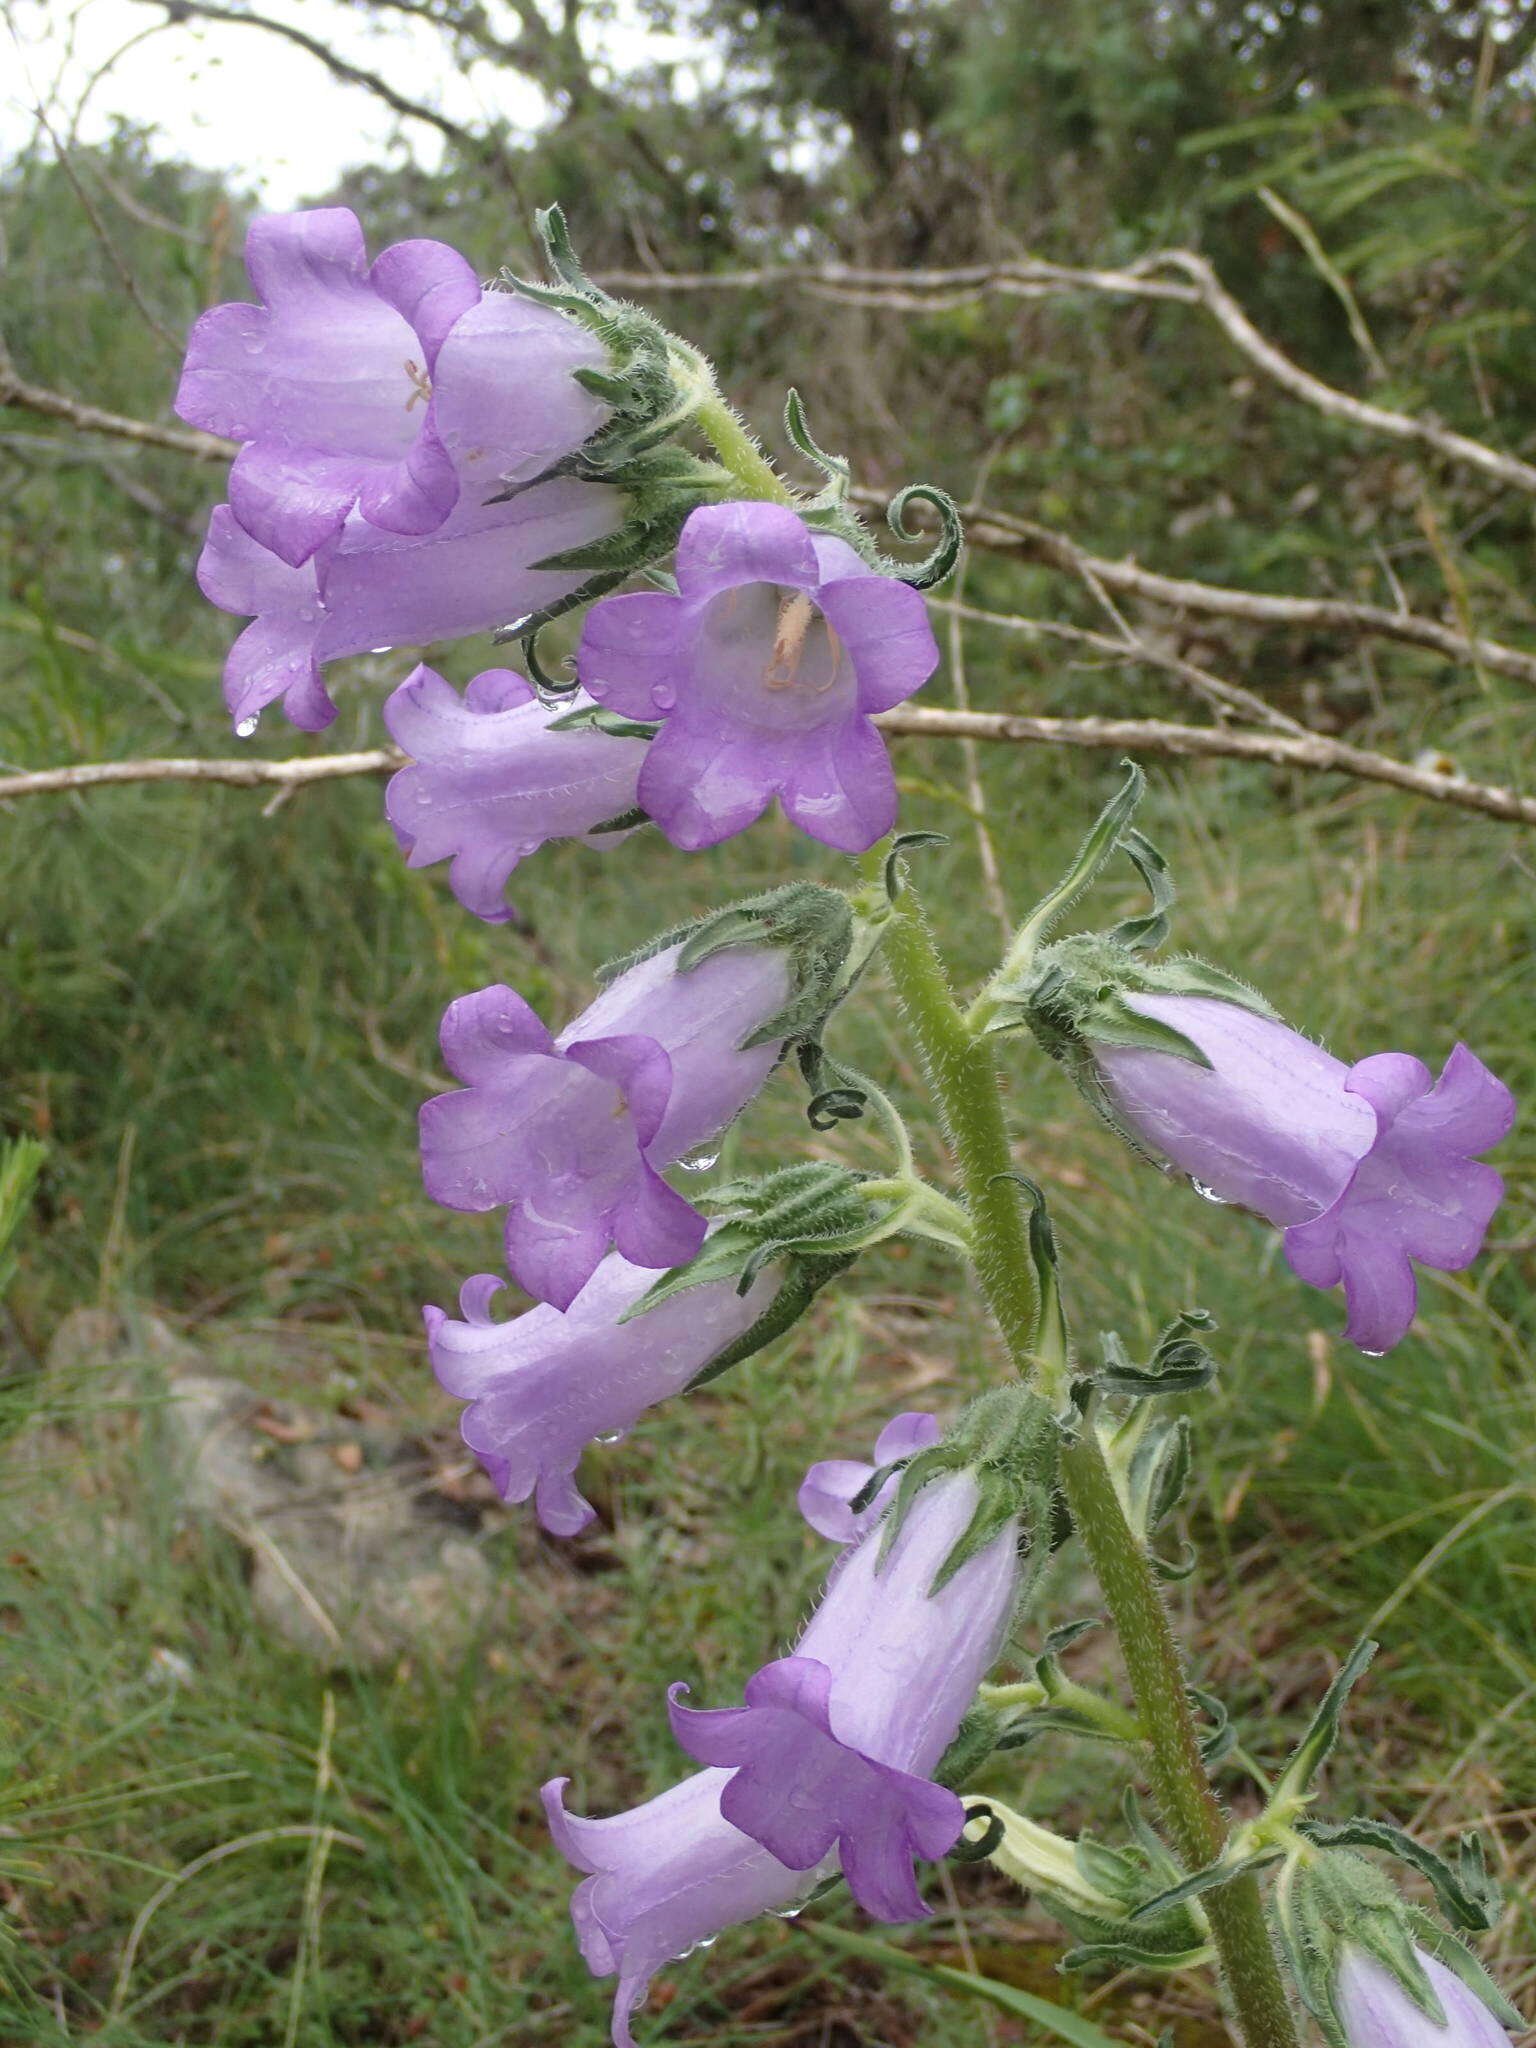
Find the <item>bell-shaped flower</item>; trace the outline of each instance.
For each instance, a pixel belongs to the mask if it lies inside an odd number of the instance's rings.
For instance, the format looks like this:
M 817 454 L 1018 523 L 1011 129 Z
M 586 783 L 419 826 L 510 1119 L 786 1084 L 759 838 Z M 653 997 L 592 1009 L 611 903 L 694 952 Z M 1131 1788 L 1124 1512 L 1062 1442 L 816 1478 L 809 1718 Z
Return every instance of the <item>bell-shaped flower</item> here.
M 191 424 L 245 443 L 230 472 L 230 506 L 245 532 L 292 567 L 340 534 L 350 512 L 395 535 L 434 532 L 463 496 L 482 501 L 505 481 L 529 480 L 581 446 L 602 424 L 606 409 L 573 379 L 573 370 L 605 364 L 603 347 L 587 327 L 508 291 L 483 291 L 469 263 L 447 244 L 417 239 L 392 245 L 369 266 L 361 226 L 349 209 L 331 208 L 257 217 L 248 232 L 245 264 L 261 303 L 225 303 L 200 316 L 190 337 L 175 409 Z
M 507 920 L 504 886 L 519 861 L 553 838 L 581 837 L 634 809 L 646 742 L 591 730 L 551 731 L 552 723 L 575 705 L 549 709 L 521 675 L 506 669 L 487 670 L 473 678 L 461 697 L 435 670 L 420 664 L 391 696 L 383 711 L 391 737 L 415 762 L 391 778 L 385 811 L 413 868 L 451 858 L 450 885 L 464 907 L 492 924 Z
M 572 1537 L 589 1523 L 595 1512 L 575 1484 L 575 1471 L 588 1443 L 618 1441 L 646 1410 L 679 1393 L 766 1313 L 780 1284 L 772 1269 L 760 1273 L 744 1296 L 727 1280 L 690 1288 L 624 1323 L 619 1319 L 654 1284 L 656 1273 L 610 1252 L 563 1313 L 543 1304 L 503 1324 L 491 1319 L 490 1302 L 503 1283 L 489 1274 L 469 1279 L 461 1293 L 461 1321 L 430 1306 L 424 1311 L 434 1372 L 445 1391 L 469 1403 L 461 1422 L 462 1437 L 484 1466 L 504 1501 L 519 1502 L 534 1494 L 539 1521 L 553 1534 Z
M 249 734 L 264 707 L 280 698 L 291 721 L 304 730 L 323 730 L 337 714 L 320 676 L 323 665 L 342 656 L 466 637 L 524 617 L 568 597 L 586 581 L 586 571 L 536 569 L 532 564 L 611 534 L 622 523 L 625 499 L 607 486 L 557 478 L 495 505 L 467 495 L 431 534 L 412 538 L 388 533 L 353 514 L 338 535 L 299 567 L 291 567 L 250 537 L 228 506 L 215 507 L 197 570 L 199 586 L 211 603 L 236 615 L 255 615 L 230 649 L 224 668 L 224 697 L 237 730 Z
M 743 1708 L 696 1712 L 671 1701 L 678 1740 L 709 1767 L 634 1810 L 598 1821 L 565 1813 L 562 1778 L 545 1787 L 545 1804 L 557 1845 L 586 1876 L 571 1906 L 584 1955 L 595 1974 L 619 1973 L 612 2039 L 630 2048 L 629 2020 L 660 1964 L 763 1910 L 787 1910 L 839 1866 L 864 1909 L 887 1921 L 923 1917 L 927 1910 L 914 1882 L 913 1857 L 939 1857 L 956 1843 L 965 1824 L 962 1801 L 930 1778 L 1007 1636 L 1020 1586 L 1017 1524 L 1006 1525 L 939 1585 L 952 1553 L 969 1530 L 981 1496 L 969 1470 L 945 1473 L 919 1490 L 888 1547 L 882 1527 L 870 1528 L 848 1557 L 790 1656 L 767 1665 L 749 1681 Z
M 1418 2004 L 1395 1974 L 1359 1945 L 1350 1944 L 1343 1950 L 1333 1991 L 1333 2005 L 1349 2048 L 1508 2048 L 1508 2034 L 1481 1998 L 1454 1972 L 1422 1948 L 1413 1954 L 1444 2017 L 1437 2018 Z
M 1349 1067 L 1282 1023 L 1232 1002 L 1197 995 L 1136 992 L 1123 995 L 1127 1008 L 1177 1032 L 1201 1052 L 1210 1065 L 1147 1047 L 1092 1041 L 1093 1058 L 1113 1112 L 1148 1149 L 1184 1172 L 1210 1198 L 1248 1207 L 1283 1230 L 1286 1258 L 1298 1277 L 1321 1288 L 1343 1283 L 1348 1309 L 1346 1336 L 1365 1352 L 1380 1355 L 1405 1336 L 1418 1306 L 1414 1263 L 1445 1271 L 1461 1270 L 1474 1260 L 1503 1191 L 1501 1176 L 1476 1158 L 1507 1135 L 1515 1116 L 1512 1094 L 1464 1044 L 1454 1047 L 1437 1081 L 1421 1062 L 1405 1053 L 1379 1053 Z
M 568 1309 L 611 1245 L 635 1265 L 665 1269 L 693 1257 L 706 1234 L 703 1218 L 658 1172 L 716 1138 L 759 1089 L 783 1048 L 778 1039 L 743 1047 L 784 1008 L 791 984 L 788 955 L 774 945 L 731 947 L 680 973 L 676 944 L 630 967 L 555 1039 L 516 992 L 496 984 L 450 1004 L 440 1032 L 444 1059 L 465 1087 L 427 1102 L 420 1113 L 423 1168 L 428 1193 L 447 1207 L 474 1212 L 506 1207 L 505 1240 L 509 1271 L 530 1294 Z
M 603 599 L 588 614 L 575 663 L 582 685 L 598 701 L 636 719 L 663 721 L 639 777 L 640 804 L 674 844 L 689 850 L 710 846 L 749 827 L 775 795 L 792 821 L 814 838 L 845 851 L 863 851 L 891 829 L 896 813 L 895 782 L 883 739 L 870 716 L 904 701 L 931 676 L 939 657 L 922 597 L 907 585 L 871 569 L 845 540 L 812 530 L 787 507 L 763 502 L 735 502 L 696 509 L 683 528 L 674 561 L 679 594 L 644 592 Z

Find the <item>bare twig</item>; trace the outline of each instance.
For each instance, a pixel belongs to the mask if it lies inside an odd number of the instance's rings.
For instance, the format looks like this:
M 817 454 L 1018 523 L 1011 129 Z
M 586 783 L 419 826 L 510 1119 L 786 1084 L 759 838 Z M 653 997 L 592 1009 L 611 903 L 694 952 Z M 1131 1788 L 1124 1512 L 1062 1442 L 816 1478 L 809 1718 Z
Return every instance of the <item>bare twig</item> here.
M 1154 719 L 1037 717 L 1032 715 L 907 706 L 881 715 L 874 721 L 888 734 L 942 740 L 964 739 L 1256 761 L 1310 772 L 1333 773 L 1395 787 L 1408 793 L 1517 824 L 1536 825 L 1536 797 L 1439 770 L 1424 768 L 1322 734 L 1183 725 Z M 185 781 L 242 786 L 297 786 L 360 775 L 387 773 L 407 764 L 407 756 L 390 747 L 352 753 L 277 761 L 257 759 L 149 759 L 75 765 L 0 777 L 0 802 L 28 796 L 116 785 Z
M 990 551 L 1048 564 L 1081 579 L 1083 566 L 1108 590 L 1175 610 L 1234 619 L 1261 626 L 1380 638 L 1433 651 L 1458 664 L 1482 668 L 1536 684 L 1536 656 L 1483 637 L 1473 638 L 1423 615 L 1343 600 L 1303 598 L 1232 588 L 1161 575 L 1130 560 L 1114 560 L 1094 555 L 1066 536 L 1034 522 L 984 506 L 963 507 L 968 544 Z M 851 494 L 864 507 L 883 509 L 886 493 L 860 487 Z
M 24 380 L 6 355 L 0 352 L 0 406 L 15 406 L 64 421 L 83 431 L 101 433 L 144 445 L 164 448 L 201 461 L 229 461 L 238 451 L 238 444 L 202 431 L 160 425 L 114 413 Z
M 1187 304 L 1204 309 L 1248 361 L 1300 402 L 1357 428 L 1430 449 L 1450 461 L 1475 469 L 1509 487 L 1536 495 L 1536 466 L 1426 419 L 1372 404 L 1326 383 L 1300 366 L 1257 329 L 1220 280 L 1206 258 L 1191 250 L 1174 249 L 1155 252 L 1122 269 L 1110 270 L 1072 267 L 1025 259 L 963 269 L 893 271 L 856 269 L 836 264 L 786 266 L 712 273 L 673 273 L 661 278 L 640 273 L 603 273 L 602 283 L 637 292 L 778 288 L 788 283 L 835 293 L 844 300 L 917 312 L 938 311 L 935 294 L 966 298 L 987 291 L 1036 299 L 1071 290 Z M 1157 272 L 1174 270 L 1184 282 L 1176 283 Z

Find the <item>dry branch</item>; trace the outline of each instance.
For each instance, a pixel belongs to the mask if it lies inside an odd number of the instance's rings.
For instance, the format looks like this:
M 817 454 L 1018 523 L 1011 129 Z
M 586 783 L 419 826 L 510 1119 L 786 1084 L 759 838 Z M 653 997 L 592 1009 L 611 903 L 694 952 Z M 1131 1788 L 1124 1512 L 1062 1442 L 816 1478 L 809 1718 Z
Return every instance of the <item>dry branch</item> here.
M 1311 772 L 1343 774 L 1514 823 L 1536 826 L 1536 797 L 1409 763 L 1320 734 L 1192 726 L 1150 719 L 1036 717 L 1026 714 L 907 707 L 880 715 L 875 722 L 890 735 L 1079 747 L 1123 752 L 1249 760 Z M 289 788 L 351 776 L 389 773 L 407 764 L 408 756 L 386 746 L 352 753 L 275 761 L 262 759 L 146 759 L 70 766 L 0 777 L 0 800 L 117 785 L 180 781 Z
M 612 287 L 635 291 L 757 289 L 794 285 L 835 294 L 840 300 L 916 312 L 940 310 L 942 301 L 989 292 L 1037 298 L 1078 290 L 1202 307 L 1237 349 L 1257 369 L 1299 401 L 1357 428 L 1426 448 L 1456 464 L 1472 468 L 1509 487 L 1536 495 L 1536 466 L 1424 418 L 1378 406 L 1330 385 L 1301 367 L 1256 328 L 1201 254 L 1174 248 L 1153 253 L 1118 271 L 1078 268 L 1025 259 L 952 270 L 867 271 L 840 265 L 806 265 L 712 273 L 605 273 L 601 281 Z M 1171 267 L 1187 282 L 1176 283 L 1154 273 Z

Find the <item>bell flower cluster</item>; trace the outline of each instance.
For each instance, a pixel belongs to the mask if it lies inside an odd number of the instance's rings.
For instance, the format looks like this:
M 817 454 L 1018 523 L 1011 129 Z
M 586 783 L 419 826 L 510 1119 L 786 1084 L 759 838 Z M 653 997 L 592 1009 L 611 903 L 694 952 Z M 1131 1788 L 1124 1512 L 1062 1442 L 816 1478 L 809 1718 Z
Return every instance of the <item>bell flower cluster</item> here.
M 896 1922 L 926 1915 L 912 1863 L 947 1854 L 965 1827 L 963 1802 L 932 1776 L 1008 1635 L 1021 1585 L 1018 1522 L 1008 1523 L 946 1578 L 946 1567 L 971 1528 L 979 1497 L 975 1478 L 961 1469 L 920 1487 L 892 1539 L 882 1519 L 856 1538 L 789 1656 L 771 1661 L 746 1682 L 742 1706 L 703 1711 L 682 1705 L 680 1686 L 671 1692 L 673 1732 L 704 1769 L 632 1810 L 600 1820 L 566 1811 L 564 1777 L 545 1786 L 545 1802 L 555 1842 L 585 1876 L 572 1899 L 572 1916 L 585 1959 L 596 1975 L 618 1974 L 612 2034 L 616 2048 L 633 2048 L 629 2023 L 657 1969 L 728 1927 L 765 1911 L 791 1912 L 821 1881 L 841 1871 L 857 1901 L 876 1918 Z M 916 1446 L 935 1432 L 903 1416 L 898 1440 Z
M 221 609 L 255 618 L 233 647 L 225 670 L 225 697 L 236 726 L 248 729 L 266 705 L 281 699 L 296 725 L 318 731 L 336 715 L 320 676 L 326 662 L 363 651 L 460 637 L 540 609 L 581 586 L 582 573 L 539 570 L 538 562 L 611 533 L 623 517 L 617 492 L 561 477 L 495 503 L 507 486 L 531 482 L 580 448 L 602 425 L 607 409 L 572 374 L 607 360 L 597 336 L 559 311 L 505 291 L 484 289 L 463 256 L 427 239 L 395 243 L 369 265 L 360 224 L 338 207 L 256 218 L 248 234 L 245 263 L 259 302 L 218 305 L 193 327 L 176 403 L 183 420 L 242 443 L 230 473 L 229 505 L 215 509 L 197 574 L 204 594 Z

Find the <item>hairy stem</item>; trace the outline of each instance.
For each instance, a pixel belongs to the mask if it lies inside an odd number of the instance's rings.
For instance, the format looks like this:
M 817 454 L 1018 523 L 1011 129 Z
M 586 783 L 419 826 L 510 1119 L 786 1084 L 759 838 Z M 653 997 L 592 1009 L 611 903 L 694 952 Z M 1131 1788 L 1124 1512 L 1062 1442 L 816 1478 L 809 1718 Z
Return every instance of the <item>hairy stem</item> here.
M 1037 1301 L 1021 1192 L 1007 1177 L 1014 1171 L 996 1068 L 989 1045 L 974 1035 L 955 1002 L 923 911 L 908 891 L 892 916 L 883 951 L 944 1125 L 970 1209 L 976 1274 L 1017 1370 L 1027 1377 L 1036 1373 Z M 1201 1757 L 1183 1663 L 1155 1577 L 1119 1501 L 1097 1434 L 1089 1423 L 1062 1453 L 1062 1485 L 1113 1619 L 1147 1744 L 1147 1771 L 1162 1817 L 1180 1857 L 1193 1870 L 1219 1857 L 1229 1829 Z M 1297 2048 L 1293 2019 L 1267 1926 L 1257 1880 L 1250 1874 L 1206 1894 L 1203 1901 L 1235 2013 L 1248 2048 Z
M 795 496 L 777 474 L 751 430 L 716 389 L 698 406 L 693 422 L 712 445 L 722 465 L 731 473 L 741 497 L 793 505 Z

